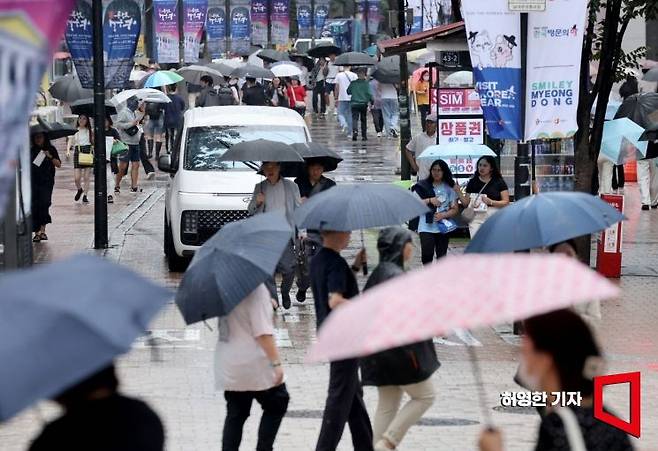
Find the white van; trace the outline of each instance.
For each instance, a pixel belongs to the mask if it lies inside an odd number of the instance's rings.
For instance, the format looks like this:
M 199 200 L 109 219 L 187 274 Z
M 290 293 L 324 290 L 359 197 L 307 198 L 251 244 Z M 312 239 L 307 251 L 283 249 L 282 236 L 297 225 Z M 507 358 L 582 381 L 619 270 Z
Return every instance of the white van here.
M 247 206 L 251 198 L 255 184 L 263 180 L 254 170 L 261 162 L 231 162 L 218 160 L 230 146 L 239 142 L 260 139 L 267 139 L 287 143 L 310 142 L 310 134 L 303 118 L 294 110 L 278 107 L 234 106 L 194 108 L 185 112 L 184 121 L 171 154 L 161 156 L 158 162 L 160 170 L 171 173 L 166 193 L 164 220 L 164 249 L 170 271 L 183 271 L 196 250 L 225 224 L 247 217 Z

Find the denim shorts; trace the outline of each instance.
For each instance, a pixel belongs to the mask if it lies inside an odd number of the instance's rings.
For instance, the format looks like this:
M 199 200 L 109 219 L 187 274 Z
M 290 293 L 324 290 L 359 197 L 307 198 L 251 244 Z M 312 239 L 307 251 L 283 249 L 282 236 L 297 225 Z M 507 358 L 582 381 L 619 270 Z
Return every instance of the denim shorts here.
M 144 127 L 144 133 L 148 136 L 159 135 L 164 133 L 164 117 L 162 114 L 159 119 L 153 119 L 149 118 Z
M 135 145 L 132 144 L 128 145 L 128 150 L 129 151 L 119 158 L 121 162 L 139 162 L 140 160 L 140 146 L 136 144 Z

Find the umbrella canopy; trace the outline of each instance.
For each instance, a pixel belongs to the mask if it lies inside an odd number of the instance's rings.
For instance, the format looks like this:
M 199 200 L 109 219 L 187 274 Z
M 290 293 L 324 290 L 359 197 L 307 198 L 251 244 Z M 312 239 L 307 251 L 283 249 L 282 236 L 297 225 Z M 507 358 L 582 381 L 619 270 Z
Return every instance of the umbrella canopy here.
M 420 82 L 422 77 L 425 72 L 429 72 L 429 68 L 422 67 L 420 68 L 415 70 L 412 74 L 412 84 L 415 86 L 416 83 Z M 432 79 L 435 84 L 438 76 L 438 72 L 436 68 L 432 68 Z
M 176 303 L 187 324 L 193 323 L 215 317 L 228 315 L 247 295 L 272 276 L 284 250 L 291 238 L 293 231 L 282 212 L 270 212 L 225 225 L 198 250 L 183 278 L 176 296 Z
M 262 139 L 248 141 L 244 141 L 231 146 L 220 159 L 220 161 L 258 161 L 281 162 L 303 162 L 303 159 L 297 151 L 290 145 L 281 142 Z
M 175 72 L 180 75 L 186 82 L 197 85 L 201 84 L 200 78 L 204 76 L 209 76 L 214 78 L 212 79 L 222 79 L 224 75 L 222 72 L 207 66 L 193 65 L 182 67 Z
M 313 58 L 319 58 L 328 57 L 333 54 L 335 55 L 339 55 L 342 53 L 340 48 L 326 41 L 322 41 L 312 48 L 308 50 L 307 55 Z
M 71 103 L 78 100 L 91 97 L 93 96 L 93 91 L 90 89 L 86 89 L 82 87 L 77 76 L 70 74 L 68 74 L 54 82 L 49 89 L 50 94 L 56 99 L 66 102 Z
M 286 52 L 279 51 L 272 49 L 263 49 L 258 52 L 256 56 L 264 61 L 272 63 L 284 61 L 290 61 L 290 55 Z
M 436 53 L 425 49 L 421 49 L 413 51 L 407 53 L 407 60 L 420 66 L 424 66 L 431 62 L 435 62 L 436 58 Z
M 271 70 L 266 69 L 262 68 L 252 65 L 246 65 L 237 68 L 232 71 L 230 75 L 231 77 L 240 78 L 251 78 L 262 79 L 260 78 L 271 79 L 275 77 Z
M 94 256 L 80 255 L 71 258 L 4 275 L 0 278 L 0 359 L 4 362 L 0 366 L 0 421 L 6 420 L 40 399 L 50 398 L 109 364 L 118 355 L 128 351 L 133 341 L 145 331 L 153 317 L 168 300 L 172 299 L 174 294 L 124 267 Z
M 334 63 L 337 66 L 374 66 L 377 62 L 375 59 L 364 53 L 358 52 L 348 52 L 342 54 L 337 57 Z
M 74 135 L 77 131 L 77 129 L 67 124 L 54 122 L 55 123 L 50 123 L 40 120 L 38 124 L 30 126 L 30 135 L 41 133 L 45 134 L 48 140 L 53 140 L 65 137 Z
M 615 115 L 615 119 L 626 117 L 645 129 L 645 133 L 641 139 L 645 138 L 647 133 L 658 130 L 658 93 L 643 93 L 632 95 L 625 99 Z
M 281 63 L 276 63 L 270 67 L 271 72 L 277 77 L 291 77 L 298 76 L 302 74 L 302 70 L 295 63 L 289 62 L 279 62 Z
M 143 88 L 139 89 L 135 89 L 125 90 L 117 94 L 110 100 L 113 105 L 118 106 L 123 103 L 125 103 L 130 98 L 134 96 L 146 102 L 157 103 L 170 103 L 171 101 L 168 96 L 158 89 L 150 88 Z
M 129 76 L 129 81 L 134 82 L 138 82 L 140 81 L 149 75 L 150 74 L 146 71 L 140 70 L 132 70 Z
M 596 196 L 579 192 L 550 192 L 529 196 L 497 212 L 484 223 L 466 248 L 466 253 L 495 253 L 519 251 L 549 246 L 581 236 L 601 231 L 623 220 L 623 214 Z
M 601 156 L 606 158 L 618 165 L 644 158 L 646 154 L 647 146 L 647 141 L 638 141 L 640 137 L 644 132 L 644 129 L 627 118 L 622 118 L 604 122 L 603 134 L 600 152 Z
M 230 76 L 231 72 L 236 68 L 224 63 L 210 63 L 206 65 L 209 68 L 219 72 L 223 75 L 228 76 Z
M 446 87 L 470 87 L 474 85 L 473 80 L 473 75 L 471 71 L 459 71 L 451 74 L 446 77 L 443 81 Z
M 606 110 L 604 119 L 607 121 L 615 119 L 615 115 L 621 105 L 621 102 L 613 100 L 609 100 L 608 104 L 606 106 Z M 598 99 L 597 97 L 597 101 L 592 105 L 591 115 L 594 116 L 596 110 Z
M 400 82 L 400 59 L 398 55 L 383 58 L 375 67 L 372 77 L 381 82 L 382 83 L 388 83 L 395 84 Z M 409 72 L 412 72 L 412 68 L 409 64 Z
M 94 99 L 93 98 L 82 99 L 74 102 L 70 105 L 72 113 L 78 115 L 84 114 L 88 117 L 93 117 L 95 113 Z M 117 113 L 115 105 L 109 100 L 105 100 L 105 116 L 113 115 Z
M 655 82 L 658 81 L 658 67 L 653 67 L 645 73 L 642 79 L 642 80 L 651 82 Z
M 242 59 L 243 58 L 232 58 L 228 59 L 225 58 L 221 59 L 217 59 L 213 60 L 212 64 L 221 64 L 225 66 L 231 67 L 233 69 L 243 66 L 246 64 Z
M 145 80 L 142 87 L 149 88 L 154 88 L 168 85 L 177 83 L 184 80 L 184 78 L 176 72 L 168 70 L 159 70 L 149 75 Z
M 456 143 L 452 144 L 444 144 L 431 146 L 425 149 L 417 158 L 423 160 L 429 160 L 433 161 L 438 159 L 461 158 L 479 158 L 482 156 L 490 156 L 497 157 L 496 153 L 487 146 L 483 145 L 463 143 Z
M 315 142 L 310 142 L 306 143 L 296 143 L 291 146 L 307 161 L 319 161 L 323 164 L 325 173 L 336 169 L 338 165 L 343 159 L 339 154 L 325 146 Z
M 333 361 L 367 355 L 380 351 L 450 333 L 458 329 L 468 329 L 495 325 L 566 307 L 579 302 L 612 298 L 619 295 L 619 288 L 575 259 L 563 255 L 517 254 L 500 255 L 457 255 L 442 258 L 436 263 L 391 279 L 369 290 L 333 312 L 319 330 L 317 343 L 310 349 L 308 359 L 312 361 Z M 483 280 L 487 283 L 472 283 Z
M 357 185 L 341 185 L 313 196 L 295 211 L 295 221 L 300 228 L 309 229 L 339 231 L 349 231 L 368 228 L 398 225 L 428 212 L 428 208 L 416 195 L 392 185 L 376 184 L 361 184 Z

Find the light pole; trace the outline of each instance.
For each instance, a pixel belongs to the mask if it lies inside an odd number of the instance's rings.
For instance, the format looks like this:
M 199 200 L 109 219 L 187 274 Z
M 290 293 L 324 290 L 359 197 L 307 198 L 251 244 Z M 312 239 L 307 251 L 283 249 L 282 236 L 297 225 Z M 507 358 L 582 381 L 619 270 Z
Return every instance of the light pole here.
M 400 72 L 400 82 L 398 98 L 399 102 L 400 141 L 401 175 L 401 180 L 409 180 L 411 177 L 411 170 L 410 165 L 406 158 L 406 147 L 411 139 L 409 103 L 408 83 L 409 73 L 408 75 L 407 56 L 403 51 L 399 56 Z M 406 35 L 406 13 L 405 0 L 398 0 L 398 36 L 402 37 Z
M 94 102 L 94 196 L 94 249 L 105 249 L 108 245 L 107 189 L 105 138 L 105 94 L 103 45 L 102 10 L 102 0 L 93 0 L 92 8 L 93 24 L 93 52 L 94 58 L 93 62 Z

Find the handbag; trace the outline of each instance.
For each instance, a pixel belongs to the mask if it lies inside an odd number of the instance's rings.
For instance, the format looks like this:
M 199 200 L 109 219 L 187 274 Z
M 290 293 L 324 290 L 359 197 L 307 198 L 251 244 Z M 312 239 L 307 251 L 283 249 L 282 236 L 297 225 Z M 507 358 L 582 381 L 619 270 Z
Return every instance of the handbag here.
M 130 136 L 135 136 L 138 132 L 139 130 L 137 126 L 135 125 L 134 125 L 129 128 L 124 130 L 126 134 L 127 134 Z
M 483 191 L 490 182 L 487 182 L 481 189 L 475 199 L 469 203 L 468 207 L 467 207 L 462 211 L 461 216 L 464 221 L 468 223 L 472 222 L 475 217 L 475 210 L 474 205 L 480 197 Z
M 295 108 L 304 108 L 306 107 L 306 103 L 303 101 L 301 101 L 297 100 L 294 87 L 292 88 L 291 89 Z
M 128 152 L 129 148 L 126 144 L 121 141 L 117 140 L 114 140 L 111 150 L 111 156 L 114 157 L 119 157 L 124 155 Z
M 78 165 L 81 166 L 93 166 L 94 164 L 94 156 L 93 151 L 92 151 L 88 153 L 83 153 L 79 146 L 78 151 Z

